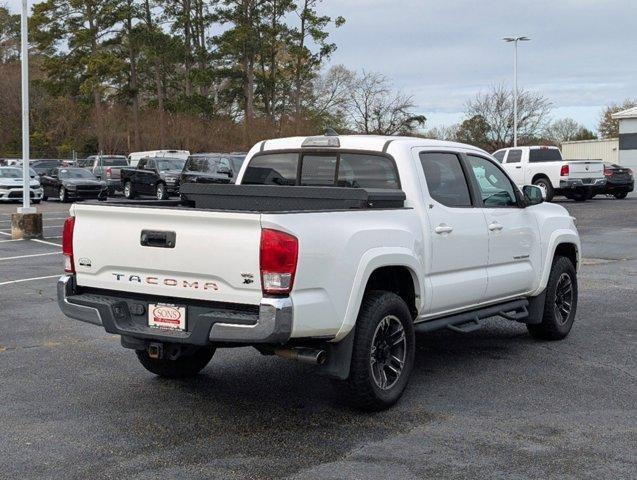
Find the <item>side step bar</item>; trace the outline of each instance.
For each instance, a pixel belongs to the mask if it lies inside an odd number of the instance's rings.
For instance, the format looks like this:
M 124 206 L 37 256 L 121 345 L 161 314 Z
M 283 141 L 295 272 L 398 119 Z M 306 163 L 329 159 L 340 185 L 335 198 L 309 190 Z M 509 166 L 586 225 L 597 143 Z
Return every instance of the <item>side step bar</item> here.
M 522 322 L 529 317 L 528 307 L 529 303 L 527 299 L 522 299 L 475 310 L 461 313 L 441 318 L 423 322 L 414 325 L 416 332 L 429 332 L 444 328 L 447 328 L 458 333 L 468 333 L 481 328 L 484 320 L 489 317 L 500 316 L 508 320 Z

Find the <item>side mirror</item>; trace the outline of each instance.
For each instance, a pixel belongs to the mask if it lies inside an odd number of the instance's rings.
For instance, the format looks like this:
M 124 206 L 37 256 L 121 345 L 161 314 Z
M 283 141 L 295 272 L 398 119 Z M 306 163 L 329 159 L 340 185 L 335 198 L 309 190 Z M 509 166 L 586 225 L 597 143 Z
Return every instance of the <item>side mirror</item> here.
M 544 202 L 546 196 L 546 192 L 538 186 L 532 185 L 525 185 L 522 190 L 525 198 L 527 202 L 527 206 L 530 206 L 540 204 Z

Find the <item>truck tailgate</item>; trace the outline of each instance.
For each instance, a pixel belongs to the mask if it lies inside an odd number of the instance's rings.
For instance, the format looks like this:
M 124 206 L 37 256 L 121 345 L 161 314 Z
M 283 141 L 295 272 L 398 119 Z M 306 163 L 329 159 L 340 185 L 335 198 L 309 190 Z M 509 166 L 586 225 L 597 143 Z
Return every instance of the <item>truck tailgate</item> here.
M 568 160 L 569 170 L 569 178 L 604 178 L 603 162 L 599 161 L 595 161 L 577 160 L 578 161 Z
M 129 206 L 75 204 L 70 211 L 76 217 L 73 241 L 78 286 L 82 286 L 172 297 L 256 305 L 261 299 L 259 252 L 261 230 L 259 213 L 221 212 Z

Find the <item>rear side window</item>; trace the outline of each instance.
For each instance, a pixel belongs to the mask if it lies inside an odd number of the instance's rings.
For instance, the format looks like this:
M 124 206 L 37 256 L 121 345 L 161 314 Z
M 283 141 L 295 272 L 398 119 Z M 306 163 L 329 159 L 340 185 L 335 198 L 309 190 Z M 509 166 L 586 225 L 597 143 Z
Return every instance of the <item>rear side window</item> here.
M 472 205 L 468 185 L 457 154 L 447 153 L 421 152 L 420 159 L 430 196 L 439 203 L 449 207 L 469 207 Z
M 522 154 L 522 151 L 519 149 L 512 149 L 514 150 L 509 150 L 509 153 L 506 160 L 506 163 L 520 163 Z
M 298 161 L 299 156 L 298 153 L 285 153 L 281 154 L 271 154 L 261 155 L 253 158 L 245 171 L 241 184 L 264 185 L 276 185 L 291 186 L 296 185 L 297 181 Z
M 531 148 L 529 155 L 529 162 L 540 162 L 561 161 L 562 157 L 559 149 L 555 148 Z
M 498 151 L 493 155 L 496 160 L 500 163 L 502 163 L 503 160 L 506 153 L 506 151 Z

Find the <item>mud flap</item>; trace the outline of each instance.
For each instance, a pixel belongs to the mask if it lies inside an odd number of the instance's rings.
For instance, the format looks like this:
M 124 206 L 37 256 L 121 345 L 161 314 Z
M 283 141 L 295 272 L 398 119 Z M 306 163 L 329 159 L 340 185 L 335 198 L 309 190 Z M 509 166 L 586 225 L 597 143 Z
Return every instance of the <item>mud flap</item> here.
M 309 367 L 309 372 L 339 380 L 345 380 L 349 377 L 355 332 L 354 327 L 339 343 L 327 343 L 323 346 L 327 354 L 327 359 L 323 365 Z

